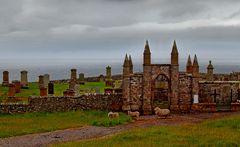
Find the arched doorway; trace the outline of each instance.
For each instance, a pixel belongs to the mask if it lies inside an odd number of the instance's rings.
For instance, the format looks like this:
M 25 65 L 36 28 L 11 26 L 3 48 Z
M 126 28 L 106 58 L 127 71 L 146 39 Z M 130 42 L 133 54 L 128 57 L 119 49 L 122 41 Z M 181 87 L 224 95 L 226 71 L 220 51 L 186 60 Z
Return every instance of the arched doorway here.
M 152 108 L 154 109 L 156 107 L 165 108 L 169 108 L 169 100 L 170 90 L 169 85 L 170 87 L 169 80 L 166 75 L 160 74 L 153 82 L 152 104 Z

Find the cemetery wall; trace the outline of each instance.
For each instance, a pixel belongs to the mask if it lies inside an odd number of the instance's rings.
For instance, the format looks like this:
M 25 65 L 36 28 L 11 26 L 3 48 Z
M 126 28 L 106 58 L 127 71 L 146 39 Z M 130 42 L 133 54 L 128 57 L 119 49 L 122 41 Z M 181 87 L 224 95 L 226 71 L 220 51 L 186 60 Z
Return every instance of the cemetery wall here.
M 122 95 L 118 94 L 114 94 L 110 95 L 85 95 L 77 97 L 62 97 L 64 96 L 58 97 L 30 97 L 29 99 L 29 103 L 27 104 L 20 104 L 14 103 L 0 104 L 0 113 L 15 113 L 36 112 L 59 112 L 77 110 L 89 110 L 93 109 L 96 110 L 117 111 L 121 111 L 122 105 Z

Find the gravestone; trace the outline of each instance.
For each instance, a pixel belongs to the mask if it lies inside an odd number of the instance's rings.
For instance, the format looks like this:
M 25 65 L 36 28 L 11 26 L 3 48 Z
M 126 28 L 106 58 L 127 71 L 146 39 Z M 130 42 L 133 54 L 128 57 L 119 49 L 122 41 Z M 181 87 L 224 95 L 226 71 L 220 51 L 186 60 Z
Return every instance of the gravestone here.
M 43 87 L 40 87 L 40 96 L 47 96 L 47 88 Z
M 11 84 L 8 85 L 9 89 L 8 90 L 8 97 L 14 97 L 16 92 L 15 87 L 15 85 L 11 83 Z
M 78 84 L 76 84 L 74 88 L 75 97 L 76 96 L 80 96 L 80 85 Z
M 101 74 L 99 77 L 99 82 L 103 82 L 104 80 L 104 76 Z
M 15 86 L 15 91 L 16 93 L 20 93 L 21 88 L 21 84 L 20 81 L 16 80 L 11 82 L 13 83 L 12 84 L 16 85 Z
M 39 86 L 39 88 L 44 88 L 44 76 L 42 75 L 39 76 L 39 82 L 38 80 Z
M 8 86 L 9 84 L 9 72 L 8 71 L 4 71 L 3 74 L 3 80 L 2 85 L 4 86 Z
M 71 78 L 69 79 L 76 81 L 77 79 L 77 69 L 71 69 Z
M 43 80 L 44 84 L 44 87 L 47 88 L 50 81 L 50 77 L 49 74 L 44 74 Z
M 84 73 L 80 73 L 79 76 L 79 84 L 84 85 L 85 84 Z
M 111 74 L 111 68 L 112 67 L 108 66 L 106 68 L 106 79 L 112 79 Z
M 52 82 L 48 83 L 48 94 L 49 96 L 53 96 L 54 94 L 54 84 L 55 83 Z
M 96 94 L 100 94 L 100 88 L 98 87 L 96 88 L 95 89 Z
M 21 88 L 26 89 L 24 88 L 28 88 L 28 77 L 27 76 L 28 72 L 24 70 L 25 71 L 21 71 Z

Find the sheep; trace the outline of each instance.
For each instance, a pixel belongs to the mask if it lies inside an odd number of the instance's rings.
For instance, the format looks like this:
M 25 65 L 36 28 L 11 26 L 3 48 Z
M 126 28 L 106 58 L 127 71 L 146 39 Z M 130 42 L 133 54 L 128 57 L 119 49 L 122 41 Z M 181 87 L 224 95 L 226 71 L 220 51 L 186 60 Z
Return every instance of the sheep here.
M 134 117 L 137 121 L 139 119 L 140 113 L 137 111 L 134 112 L 128 111 L 128 115 L 132 117 L 133 118 Z
M 110 123 L 112 123 L 112 118 L 117 118 L 118 120 L 118 124 L 119 122 L 119 113 L 117 112 L 110 112 L 109 111 L 108 116 Z
M 156 115 L 159 116 L 165 117 L 165 118 L 170 115 L 170 110 L 168 109 L 161 109 L 158 107 L 157 106 L 154 110 Z

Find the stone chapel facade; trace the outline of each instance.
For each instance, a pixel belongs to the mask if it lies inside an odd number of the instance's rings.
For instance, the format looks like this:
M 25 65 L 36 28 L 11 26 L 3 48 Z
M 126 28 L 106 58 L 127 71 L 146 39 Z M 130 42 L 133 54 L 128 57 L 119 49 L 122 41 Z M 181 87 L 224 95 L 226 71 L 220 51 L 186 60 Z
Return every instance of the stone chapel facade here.
M 214 74 L 213 71 L 214 68 L 210 61 L 209 65 L 207 68 L 207 73 L 199 73 L 199 66 L 197 57 L 195 54 L 193 64 L 189 55 L 185 72 L 179 72 L 179 55 L 176 42 L 173 43 L 171 55 L 171 64 L 151 64 L 151 53 L 148 41 L 146 41 L 143 56 L 143 73 L 133 73 L 133 65 L 131 57 L 126 55 L 123 66 L 122 93 L 123 104 L 122 109 L 124 111 L 139 111 L 145 114 L 152 114 L 155 107 L 168 108 L 172 111 L 188 112 L 193 109 L 213 109 L 217 111 L 217 108 L 221 106 L 231 106 L 240 96 L 239 87 L 240 73 L 226 74 Z

